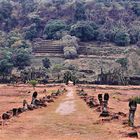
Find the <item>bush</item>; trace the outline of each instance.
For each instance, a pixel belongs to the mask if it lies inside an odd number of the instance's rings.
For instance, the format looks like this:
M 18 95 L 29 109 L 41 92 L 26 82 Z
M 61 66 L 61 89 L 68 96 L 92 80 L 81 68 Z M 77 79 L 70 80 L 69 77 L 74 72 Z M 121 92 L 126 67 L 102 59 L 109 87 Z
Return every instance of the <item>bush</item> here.
M 24 38 L 28 40 L 32 40 L 37 37 L 37 28 L 36 24 L 33 24 L 27 28 L 25 32 Z
M 8 33 L 5 44 L 7 46 L 5 47 L 10 47 L 16 42 L 20 40 L 22 40 L 22 36 L 19 32 L 15 31 L 12 31 Z
M 74 17 L 76 21 L 81 20 L 86 20 L 86 18 L 85 7 L 84 2 L 80 1 L 76 1 L 75 8 L 75 13 Z
M 137 16 L 140 16 L 140 3 L 135 3 L 132 8 L 132 9 Z
M 97 31 L 96 32 L 90 24 L 87 23 L 89 22 L 80 21 L 82 22 L 78 22 L 72 26 L 71 25 L 71 30 L 70 31 L 71 35 L 75 36 L 81 39 L 81 41 L 90 41 L 95 39 Z
M 30 61 L 30 56 L 29 52 L 23 49 L 17 49 L 13 52 L 12 56 L 12 60 L 14 64 L 14 66 L 19 68 L 20 69 L 24 68 L 26 66 L 30 66 L 31 62 Z
M 38 83 L 39 82 L 35 80 L 31 80 L 30 79 L 29 84 L 31 84 L 34 89 L 35 89 L 35 88 Z
M 51 64 L 50 61 L 47 57 L 43 59 L 42 62 L 44 67 L 48 69 L 48 67 L 49 69 Z
M 13 64 L 11 62 L 10 63 L 8 59 L 3 59 L 1 60 L 0 61 L 0 74 L 5 75 L 9 74 L 11 71 L 13 67 Z
M 44 31 L 44 35 L 45 35 L 47 39 L 57 39 L 57 33 L 58 35 L 61 31 L 66 29 L 66 23 L 64 21 L 60 20 L 51 20 L 53 21 L 49 21 L 46 25 Z
M 120 58 L 117 60 L 115 61 L 121 65 L 121 67 L 122 67 L 126 68 L 128 64 L 128 59 L 126 58 Z
M 130 44 L 130 38 L 129 34 L 125 32 L 120 32 L 120 31 L 116 33 L 114 41 L 116 44 L 117 45 L 122 46 L 126 46 Z
M 75 47 L 64 47 L 64 55 L 66 59 L 73 59 L 77 57 L 78 55 L 77 56 L 77 51 Z
M 77 37 L 69 35 L 64 35 L 66 36 L 63 36 L 62 40 L 64 47 L 75 47 L 77 51 L 79 48 L 78 42 L 79 40 Z
M 19 40 L 15 42 L 14 43 L 11 47 L 14 48 L 25 48 L 23 49 L 28 48 L 30 47 L 30 45 L 27 41 L 23 40 Z

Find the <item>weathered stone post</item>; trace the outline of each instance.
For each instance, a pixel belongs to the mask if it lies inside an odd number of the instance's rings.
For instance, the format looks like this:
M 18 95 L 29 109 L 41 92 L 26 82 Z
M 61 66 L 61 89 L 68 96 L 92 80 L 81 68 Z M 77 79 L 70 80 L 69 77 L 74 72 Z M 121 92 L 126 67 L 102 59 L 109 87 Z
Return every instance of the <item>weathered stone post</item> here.
M 31 104 L 35 105 L 35 101 L 37 97 L 38 93 L 35 91 L 32 96 L 32 99 Z
M 100 105 L 101 107 L 102 105 L 102 101 L 103 103 L 102 98 L 102 94 L 98 94 L 98 98 Z
M 110 94 L 106 93 L 104 95 L 104 100 L 102 104 L 102 113 L 99 115 L 105 117 L 109 116 L 109 113 L 107 108 L 109 99 L 109 95 Z
M 134 126 L 134 121 L 135 113 L 137 106 L 137 102 L 133 100 L 130 100 L 129 103 L 129 109 L 130 107 L 129 112 L 129 126 L 132 127 Z

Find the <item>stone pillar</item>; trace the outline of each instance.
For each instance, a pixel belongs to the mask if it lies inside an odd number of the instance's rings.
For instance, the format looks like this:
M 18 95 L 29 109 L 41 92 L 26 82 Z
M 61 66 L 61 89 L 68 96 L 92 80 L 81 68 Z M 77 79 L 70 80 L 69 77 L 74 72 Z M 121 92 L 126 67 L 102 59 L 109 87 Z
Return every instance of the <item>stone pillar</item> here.
M 129 102 L 129 109 L 130 107 L 129 112 L 129 125 L 130 127 L 134 127 L 134 123 L 135 111 L 136 111 L 137 105 L 136 101 L 132 100 L 130 101 Z
M 37 97 L 38 93 L 35 91 L 32 96 L 32 99 L 31 104 L 35 105 L 35 101 Z
M 106 93 L 104 95 L 104 100 L 102 104 L 102 114 L 101 112 L 100 116 L 105 117 L 109 116 L 109 113 L 107 108 L 108 106 L 109 95 L 110 94 Z
M 102 94 L 98 94 L 98 98 L 100 105 L 101 107 L 102 105 Z

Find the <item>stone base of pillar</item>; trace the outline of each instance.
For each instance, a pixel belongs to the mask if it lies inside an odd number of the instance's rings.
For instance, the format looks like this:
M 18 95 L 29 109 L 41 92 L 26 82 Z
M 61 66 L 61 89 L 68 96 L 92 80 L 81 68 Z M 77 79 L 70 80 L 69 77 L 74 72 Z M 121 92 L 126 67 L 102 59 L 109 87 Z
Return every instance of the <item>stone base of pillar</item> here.
M 100 115 L 100 117 L 108 117 L 109 116 L 109 112 L 107 111 L 103 111 Z

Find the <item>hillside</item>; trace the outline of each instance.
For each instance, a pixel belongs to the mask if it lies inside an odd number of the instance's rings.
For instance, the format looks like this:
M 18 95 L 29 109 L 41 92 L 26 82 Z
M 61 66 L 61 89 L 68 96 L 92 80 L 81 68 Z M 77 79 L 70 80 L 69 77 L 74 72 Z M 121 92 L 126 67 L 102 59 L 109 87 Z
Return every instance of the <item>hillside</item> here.
M 0 2 L 0 21 L 1 19 L 0 28 L 0 65 L 1 81 L 7 81 L 12 78 L 13 80 L 21 78 L 24 82 L 30 79 L 43 79 L 44 76 L 49 77 L 50 81 L 54 81 L 59 82 L 63 80 L 64 74 L 66 71 L 70 71 L 72 75 L 75 75 L 79 82 L 93 82 L 98 81 L 100 73 L 110 74 L 110 79 L 120 79 L 120 73 L 121 75 L 121 81 L 131 77 L 139 77 L 140 73 L 140 48 L 140 4 L 138 0 L 110 0 L 112 1 L 104 0 L 32 0 L 5 0 Z M 50 61 L 47 65 L 44 61 L 47 56 L 46 60 Z M 44 63 L 48 66 L 44 69 Z M 29 74 L 33 72 L 39 74 Z

